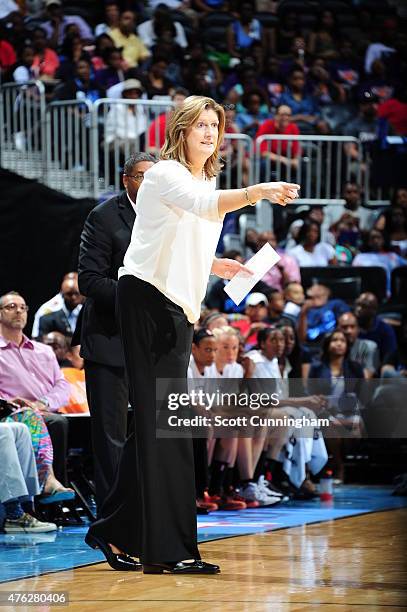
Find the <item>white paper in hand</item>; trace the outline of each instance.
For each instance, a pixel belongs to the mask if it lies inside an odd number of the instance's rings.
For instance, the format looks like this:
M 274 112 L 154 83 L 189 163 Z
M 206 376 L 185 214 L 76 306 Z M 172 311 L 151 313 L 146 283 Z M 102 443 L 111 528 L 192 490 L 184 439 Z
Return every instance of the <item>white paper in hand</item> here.
M 255 285 L 266 273 L 274 265 L 282 258 L 277 253 L 268 242 L 244 265 L 253 272 L 253 276 L 243 271 L 238 272 L 226 286 L 224 290 L 229 295 L 236 305 L 239 305 Z

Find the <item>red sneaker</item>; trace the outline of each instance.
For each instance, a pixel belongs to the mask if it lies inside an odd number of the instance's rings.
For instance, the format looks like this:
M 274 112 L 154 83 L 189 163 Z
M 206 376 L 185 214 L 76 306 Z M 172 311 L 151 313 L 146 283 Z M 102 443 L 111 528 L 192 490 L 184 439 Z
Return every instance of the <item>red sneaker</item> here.
M 207 502 L 206 500 L 197 498 L 196 503 L 197 507 L 206 510 L 210 512 L 218 510 L 218 505 L 215 503 Z
M 204 492 L 203 501 L 206 503 L 213 503 L 217 504 L 221 501 L 221 497 L 219 495 L 215 495 L 217 494 L 211 496 L 207 491 Z
M 234 495 L 228 496 L 221 500 L 218 505 L 220 511 L 221 510 L 234 511 L 246 509 L 248 505 L 241 499 L 236 499 Z

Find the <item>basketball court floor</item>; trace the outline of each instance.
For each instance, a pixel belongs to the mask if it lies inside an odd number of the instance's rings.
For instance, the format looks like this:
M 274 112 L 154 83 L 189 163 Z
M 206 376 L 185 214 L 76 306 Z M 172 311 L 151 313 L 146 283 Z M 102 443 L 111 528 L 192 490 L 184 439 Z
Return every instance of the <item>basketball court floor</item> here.
M 322 503 L 318 500 L 306 502 L 289 502 L 283 505 L 239 512 L 218 512 L 198 517 L 198 529 L 202 558 L 221 565 L 222 573 L 214 576 L 198 576 L 146 575 L 136 572 L 115 572 L 104 562 L 101 553 L 92 550 L 83 543 L 85 527 L 64 528 L 53 534 L 13 535 L 0 534 L 0 596 L 3 610 L 24 610 L 25 606 L 7 605 L 4 593 L 15 591 L 66 593 L 69 601 L 65 609 L 82 611 L 177 611 L 181 612 L 214 611 L 280 612 L 322 610 L 327 612 L 360 610 L 365 612 L 407 610 L 407 498 L 392 496 L 390 488 L 369 486 L 344 486 L 336 488 L 333 503 Z M 27 610 L 49 610 L 49 605 L 26 607 Z

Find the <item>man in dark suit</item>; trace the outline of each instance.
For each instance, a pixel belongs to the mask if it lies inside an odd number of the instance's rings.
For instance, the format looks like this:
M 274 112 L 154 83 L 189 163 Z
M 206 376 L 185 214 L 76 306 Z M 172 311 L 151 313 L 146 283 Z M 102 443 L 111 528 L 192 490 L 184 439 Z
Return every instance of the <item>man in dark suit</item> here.
M 41 316 L 39 320 L 39 329 L 38 336 L 41 337 L 51 332 L 59 332 L 66 336 L 72 336 L 75 330 L 78 318 L 84 299 L 79 290 L 77 278 L 65 278 L 62 283 L 61 288 L 61 294 L 63 298 L 62 308 L 60 310 Z
M 123 182 L 126 191 L 93 208 L 86 221 L 81 238 L 78 270 L 80 291 L 86 298 L 80 320 L 80 333 L 81 355 L 85 361 L 86 387 L 92 422 L 92 436 L 97 506 L 99 511 L 113 485 L 127 431 L 128 385 L 124 365 L 124 358 L 115 315 L 118 271 L 128 247 L 135 218 L 135 204 L 137 192 L 143 179 L 144 174 L 156 161 L 152 155 L 140 153 L 130 157 L 124 164 Z

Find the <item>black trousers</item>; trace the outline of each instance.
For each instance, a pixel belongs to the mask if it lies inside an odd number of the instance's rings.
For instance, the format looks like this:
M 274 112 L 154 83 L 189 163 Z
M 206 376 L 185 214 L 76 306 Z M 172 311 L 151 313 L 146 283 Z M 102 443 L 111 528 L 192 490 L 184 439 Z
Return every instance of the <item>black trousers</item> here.
M 53 468 L 56 479 L 60 481 L 63 485 L 67 486 L 67 468 L 68 431 L 69 429 L 68 419 L 65 415 L 56 413 L 44 413 L 43 416 L 52 442 L 53 450 Z
M 121 278 L 118 283 L 118 300 L 120 324 L 130 391 L 130 400 L 134 410 L 135 429 L 126 441 L 114 489 L 101 510 L 102 517 L 90 527 L 90 532 L 101 536 L 127 553 L 140 558 L 143 563 L 174 562 L 192 558 L 198 559 L 195 491 L 192 438 L 156 438 L 156 379 L 183 379 L 185 393 L 187 389 L 186 377 L 191 348 L 193 328 L 180 307 L 169 300 L 153 286 L 130 275 Z
M 86 388 L 88 402 L 91 415 L 91 422 L 94 474 L 98 515 L 103 504 L 114 484 L 123 448 L 127 435 L 127 420 L 129 395 L 127 378 L 124 367 L 115 367 L 85 360 Z

